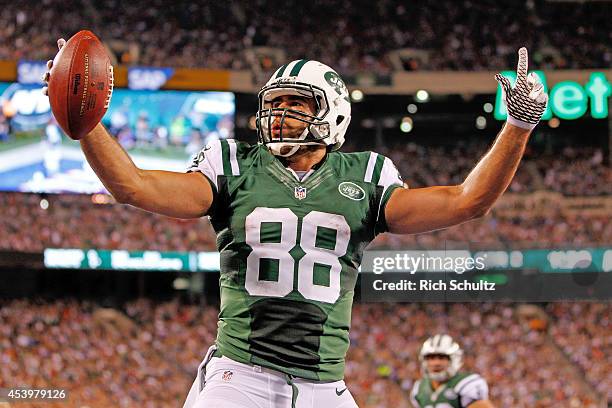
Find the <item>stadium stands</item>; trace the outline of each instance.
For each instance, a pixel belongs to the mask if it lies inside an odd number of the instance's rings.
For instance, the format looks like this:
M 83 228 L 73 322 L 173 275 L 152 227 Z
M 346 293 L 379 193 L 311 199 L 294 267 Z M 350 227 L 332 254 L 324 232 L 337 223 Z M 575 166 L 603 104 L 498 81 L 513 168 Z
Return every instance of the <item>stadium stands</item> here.
M 555 343 L 564 348 L 572 361 L 581 367 L 589 380 L 603 393 L 610 390 L 611 371 L 604 357 L 610 352 L 609 325 L 605 319 L 612 312 L 610 304 L 549 304 L 550 329 L 529 324 L 521 317 L 515 304 L 474 304 L 435 304 L 357 304 L 353 312 L 350 350 L 347 361 L 346 382 L 361 408 L 408 407 L 408 392 L 419 375 L 418 348 L 427 336 L 440 331 L 453 335 L 466 350 L 465 368 L 479 373 L 487 379 L 495 406 L 516 408 L 551 407 L 596 407 L 597 396 L 586 391 L 583 384 L 571 374 L 570 360 L 558 358 Z M 89 301 L 62 300 L 48 301 L 17 300 L 0 303 L 0 387 L 22 385 L 67 388 L 73 403 L 94 406 L 179 406 L 185 396 L 201 358 L 215 337 L 217 308 L 141 299 L 128 303 L 119 309 L 107 309 Z
M 555 319 L 555 323 L 551 328 L 551 333 L 556 342 L 566 354 L 569 359 L 580 367 L 584 373 L 586 378 L 608 401 L 612 401 L 612 368 L 610 364 L 609 357 L 612 351 L 612 338 L 609 331 L 612 326 L 610 319 L 611 313 L 610 304 L 604 304 L 584 302 L 580 303 L 555 303 L 548 305 L 547 309 L 550 315 Z
M 365 71 L 382 74 L 391 72 L 391 64 L 388 55 L 392 50 L 408 48 L 425 51 L 427 58 L 406 60 L 405 70 L 494 70 L 515 65 L 515 51 L 524 44 L 531 52 L 531 60 L 537 67 L 559 69 L 609 67 L 612 61 L 611 36 L 607 21 L 612 9 L 608 2 L 572 2 L 564 3 L 533 0 L 517 4 L 509 0 L 460 3 L 450 1 L 419 0 L 409 4 L 393 1 L 376 2 L 339 0 L 310 2 L 291 2 L 282 7 L 267 1 L 238 2 L 229 7 L 220 3 L 191 3 L 186 6 L 167 0 L 125 3 L 114 0 L 101 3 L 47 0 L 42 3 L 9 2 L 4 7 L 0 22 L 0 35 L 4 40 L 0 48 L 0 59 L 48 59 L 56 53 L 55 38 L 68 36 L 83 28 L 91 29 L 107 42 L 117 41 L 136 44 L 139 49 L 137 60 L 127 52 L 118 56 L 124 64 L 136 63 L 145 65 L 234 69 L 250 69 L 244 54 L 246 49 L 263 46 L 284 49 L 289 59 L 306 57 L 323 61 L 347 75 Z
M 40 208 L 40 196 L 30 194 L 0 193 L 0 223 L 3 227 L 5 239 L 0 240 L 0 249 L 39 252 L 46 247 L 120 249 L 133 250 L 198 251 L 215 250 L 215 237 L 206 218 L 195 220 L 179 220 L 152 214 L 124 205 L 92 205 L 90 197 L 85 196 L 51 195 L 46 198 L 50 204 L 47 210 Z M 489 248 L 541 248 L 569 245 L 603 245 L 612 242 L 612 227 L 607 214 L 567 213 L 558 208 L 546 207 L 546 212 L 522 211 L 508 213 L 495 211 L 487 217 L 434 233 L 405 236 L 383 235 L 372 246 L 394 248 L 410 247 L 426 249 L 448 247 L 449 242 L 469 243 Z M 509 192 L 526 193 L 537 190 L 537 186 L 569 196 L 608 196 L 612 194 L 612 168 L 602 164 L 602 150 L 598 148 L 564 148 L 560 153 L 525 159 L 510 187 Z M 484 144 L 466 145 L 458 144 L 452 147 L 427 147 L 410 142 L 400 147 L 384 148 L 380 151 L 393 159 L 411 188 L 432 185 L 447 185 L 461 182 L 487 148 Z

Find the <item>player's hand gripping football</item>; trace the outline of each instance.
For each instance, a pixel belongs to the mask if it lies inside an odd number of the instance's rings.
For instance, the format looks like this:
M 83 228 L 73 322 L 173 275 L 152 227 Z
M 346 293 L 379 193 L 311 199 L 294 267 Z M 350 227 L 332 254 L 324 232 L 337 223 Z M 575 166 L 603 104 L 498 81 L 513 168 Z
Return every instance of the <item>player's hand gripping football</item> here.
M 43 76 L 42 80 L 45 84 L 45 85 L 42 89 L 43 94 L 48 95 L 48 83 L 50 75 L 50 71 L 52 67 L 53 63 L 53 60 L 48 60 L 46 66 L 47 64 L 47 70 Z M 58 50 L 62 50 L 60 49 L 66 44 L 66 40 L 62 38 L 61 38 L 57 40 Z
M 508 113 L 507 122 L 524 129 L 531 130 L 537 125 L 545 111 L 548 99 L 548 95 L 544 91 L 543 86 L 535 73 L 527 74 L 528 70 L 528 53 L 526 47 L 521 47 L 518 52 L 519 59 L 517 69 L 517 78 L 514 88 L 512 88 L 509 79 L 499 74 L 495 75 L 496 80 L 500 83 L 507 108 Z

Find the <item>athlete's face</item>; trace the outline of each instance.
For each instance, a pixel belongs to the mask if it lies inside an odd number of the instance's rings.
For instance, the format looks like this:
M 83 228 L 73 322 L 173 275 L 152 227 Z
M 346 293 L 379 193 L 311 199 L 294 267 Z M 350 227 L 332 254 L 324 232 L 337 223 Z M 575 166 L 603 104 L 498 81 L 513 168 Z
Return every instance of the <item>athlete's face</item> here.
M 305 113 L 309 115 L 314 115 L 315 109 L 315 104 L 313 98 L 302 97 L 293 95 L 283 95 L 272 100 L 270 107 L 275 108 L 283 109 L 287 108 Z M 299 120 L 288 117 L 285 117 L 282 127 L 282 138 L 296 138 L 300 136 L 308 124 Z M 281 116 L 274 116 L 272 119 L 272 124 L 271 129 L 272 139 L 279 139 L 281 134 Z
M 442 354 L 430 354 L 425 357 L 428 371 L 431 373 L 439 373 L 444 371 L 448 368 L 450 364 L 450 360 L 449 356 Z

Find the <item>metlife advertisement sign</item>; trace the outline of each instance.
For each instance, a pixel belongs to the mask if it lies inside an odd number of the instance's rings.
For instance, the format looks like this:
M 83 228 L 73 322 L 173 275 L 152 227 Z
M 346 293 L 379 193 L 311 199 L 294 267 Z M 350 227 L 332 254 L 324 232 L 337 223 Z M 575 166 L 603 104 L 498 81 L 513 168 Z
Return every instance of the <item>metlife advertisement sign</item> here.
M 546 76 L 543 71 L 533 71 L 538 77 L 549 97 L 549 102 L 542 119 L 546 120 L 556 117 L 566 120 L 577 119 L 589 114 L 593 119 L 603 119 L 609 116 L 609 101 L 612 91 L 612 86 L 603 72 L 593 72 L 585 85 L 572 81 L 562 81 L 557 83 L 549 90 Z M 498 84 L 495 104 L 494 117 L 498 120 L 506 120 L 507 110 L 503 98 L 501 87 Z M 510 80 L 513 85 L 516 80 L 516 71 L 502 71 L 501 74 Z

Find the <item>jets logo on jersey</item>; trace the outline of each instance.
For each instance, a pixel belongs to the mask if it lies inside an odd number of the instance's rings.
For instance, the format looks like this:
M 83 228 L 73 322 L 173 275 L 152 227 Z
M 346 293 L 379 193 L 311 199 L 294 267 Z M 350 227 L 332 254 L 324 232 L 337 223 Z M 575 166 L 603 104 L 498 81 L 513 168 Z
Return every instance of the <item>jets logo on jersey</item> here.
M 359 201 L 365 198 L 365 191 L 359 186 L 354 183 L 350 182 L 341 182 L 338 187 L 338 192 L 345 197 L 355 201 Z
M 294 190 L 294 194 L 296 199 L 302 200 L 306 198 L 307 193 L 307 189 L 304 187 L 300 186 L 296 186 Z

